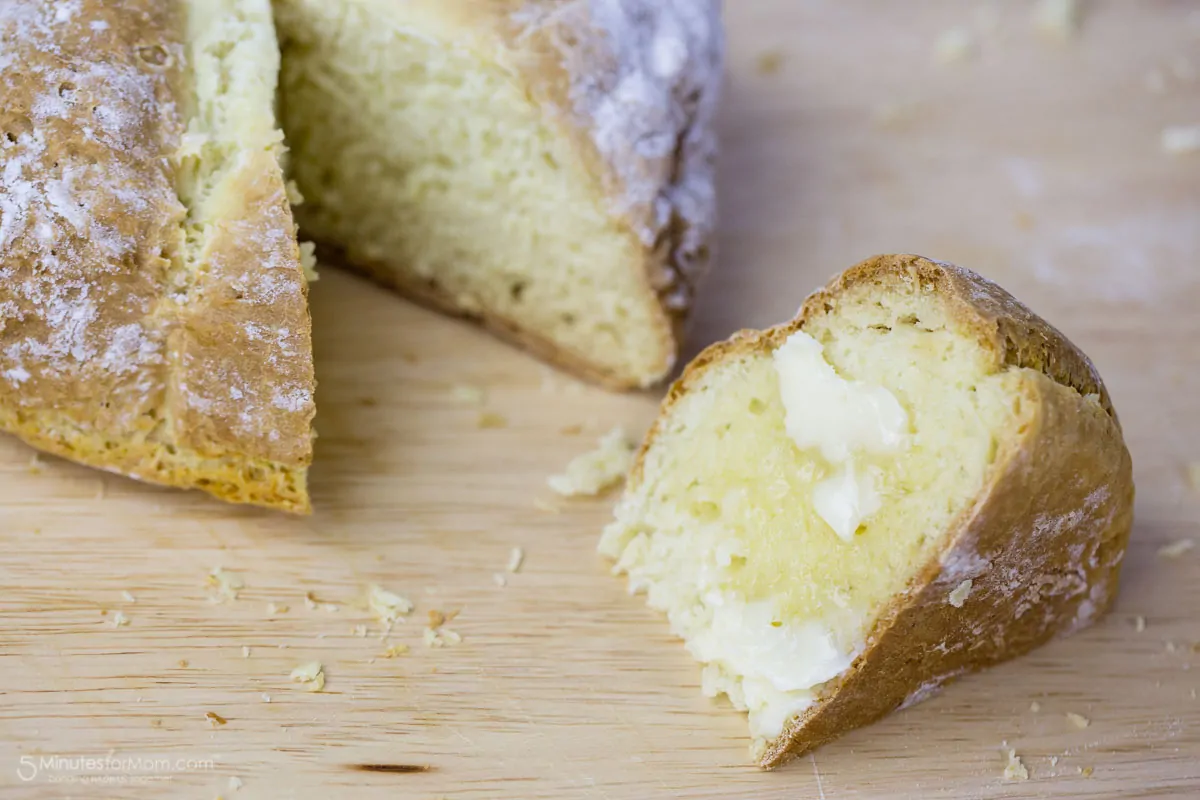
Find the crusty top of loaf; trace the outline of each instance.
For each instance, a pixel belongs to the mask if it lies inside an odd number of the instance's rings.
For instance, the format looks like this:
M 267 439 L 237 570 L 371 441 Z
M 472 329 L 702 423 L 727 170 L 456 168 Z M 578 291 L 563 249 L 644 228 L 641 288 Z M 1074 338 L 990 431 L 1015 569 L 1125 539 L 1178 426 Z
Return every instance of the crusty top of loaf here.
M 185 40 L 186 4 L 159 0 L 74 0 L 52 4 L 36 0 L 0 1 L 0 333 L 0 408 L 20 418 L 51 410 L 105 438 L 217 457 L 232 454 L 297 467 L 310 461 L 313 382 L 305 285 L 279 164 L 272 152 L 225 150 L 236 161 L 220 166 L 221 191 L 200 208 L 188 209 L 180 199 L 180 141 L 198 105 Z

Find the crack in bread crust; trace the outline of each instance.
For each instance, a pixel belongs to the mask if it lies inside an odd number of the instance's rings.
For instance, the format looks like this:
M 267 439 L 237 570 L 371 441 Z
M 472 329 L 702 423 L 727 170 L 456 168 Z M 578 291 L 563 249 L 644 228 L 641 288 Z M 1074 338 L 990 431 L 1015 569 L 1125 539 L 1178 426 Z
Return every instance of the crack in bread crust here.
M 218 23 L 247 32 L 218 55 L 196 51 L 197 26 L 212 25 L 215 6 L 145 0 L 116 4 L 95 0 L 58 4 L 12 0 L 0 7 L 0 88 L 0 313 L 0 426 L 38 447 L 82 463 L 168 485 L 202 489 L 227 500 L 308 511 L 305 474 L 311 456 L 312 374 L 309 322 L 293 227 L 277 156 L 240 135 L 256 126 L 248 123 L 205 132 L 223 140 L 222 158 L 187 162 L 180 145 L 205 125 L 197 110 L 217 92 L 267 88 L 257 127 L 274 128 L 270 104 L 272 38 L 267 0 L 222 0 Z M 243 84 L 203 83 L 198 65 L 205 57 L 237 60 L 224 68 Z M 197 174 L 213 178 L 205 193 L 182 193 Z

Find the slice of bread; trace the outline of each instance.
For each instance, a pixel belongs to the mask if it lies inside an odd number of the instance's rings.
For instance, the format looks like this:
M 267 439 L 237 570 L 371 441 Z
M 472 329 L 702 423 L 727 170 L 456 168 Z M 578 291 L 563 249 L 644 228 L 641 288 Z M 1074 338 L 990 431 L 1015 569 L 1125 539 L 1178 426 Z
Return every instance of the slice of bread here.
M 856 266 L 806 301 L 795 320 L 763 332 L 743 332 L 701 354 L 672 389 L 642 449 L 601 550 L 660 611 L 704 667 L 704 688 L 749 711 L 754 758 L 769 768 L 930 694 L 954 676 L 1020 655 L 1096 620 L 1112 604 L 1132 519 L 1132 464 L 1106 390 L 1091 362 L 1065 337 L 995 285 L 966 270 L 913 256 L 883 256 Z
M 306 201 L 297 211 L 305 235 L 385 284 L 441 310 L 469 317 L 555 363 L 617 389 L 645 386 L 663 379 L 675 365 L 682 323 L 692 301 L 694 285 L 709 260 L 714 218 L 715 105 L 720 78 L 722 43 L 719 0 L 275 0 L 284 54 L 281 109 L 296 181 Z
M 172 486 L 199 488 L 224 499 L 304 512 L 310 507 L 304 479 L 311 456 L 314 381 L 305 280 L 279 160 L 283 142 L 272 111 L 279 64 L 269 0 L 211 0 L 191 2 L 79 0 L 69 3 L 10 0 L 0 5 L 0 366 L 0 427 L 49 452 L 93 466 Z

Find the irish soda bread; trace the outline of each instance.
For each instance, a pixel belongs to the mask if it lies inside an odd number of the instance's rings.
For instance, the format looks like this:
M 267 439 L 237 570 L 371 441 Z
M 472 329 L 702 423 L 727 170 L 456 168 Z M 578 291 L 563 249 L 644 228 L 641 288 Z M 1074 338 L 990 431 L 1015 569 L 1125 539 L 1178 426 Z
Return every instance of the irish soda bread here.
M 82 463 L 173 486 L 200 488 L 224 499 L 305 512 L 309 506 L 304 480 L 310 459 L 313 380 L 306 287 L 279 161 L 282 140 L 272 113 L 279 61 L 268 0 L 0 0 L 0 419 L 0 427 L 45 450 Z
M 283 52 L 282 113 L 296 180 L 306 203 L 297 211 L 303 230 L 382 282 L 435 307 L 473 318 L 557 364 L 614 387 L 649 386 L 674 367 L 682 322 L 691 304 L 694 285 L 709 260 L 714 218 L 714 116 L 723 50 L 718 0 L 275 0 Z
M 763 332 L 743 332 L 701 354 L 671 391 L 640 453 L 624 497 L 600 548 L 670 622 L 703 667 L 703 685 L 709 694 L 723 693 L 749 714 L 756 760 L 768 768 L 926 696 L 956 675 L 1014 657 L 1092 623 L 1112 603 L 1132 518 L 1131 461 L 1106 390 L 1088 358 L 1059 333 L 997 286 L 963 269 L 913 256 L 885 256 L 859 264 L 806 301 L 795 320 Z

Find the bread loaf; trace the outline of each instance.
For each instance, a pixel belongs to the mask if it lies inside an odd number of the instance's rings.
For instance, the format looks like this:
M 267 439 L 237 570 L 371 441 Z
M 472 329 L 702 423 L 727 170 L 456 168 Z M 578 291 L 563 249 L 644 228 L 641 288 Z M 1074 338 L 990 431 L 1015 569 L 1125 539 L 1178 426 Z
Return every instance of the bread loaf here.
M 1131 463 L 1111 401 L 1093 364 L 1065 337 L 997 286 L 964 269 L 912 256 L 885 256 L 858 265 L 809 298 L 793 321 L 762 332 L 746 331 L 703 352 L 673 386 L 634 466 L 628 487 L 600 547 L 660 611 L 704 667 L 704 688 L 749 711 L 756 760 L 769 768 L 928 695 L 954 677 L 1016 656 L 1093 623 L 1112 603 L 1133 517 Z
M 653 384 L 671 372 L 697 280 L 710 260 L 715 213 L 713 120 L 720 79 L 722 36 L 717 0 L 275 0 L 283 48 L 282 113 L 296 180 L 306 201 L 297 213 L 305 233 L 376 279 L 434 307 L 475 319 L 557 364 L 610 386 L 628 388 Z
M 85 464 L 168 485 L 202 489 L 224 499 L 304 512 L 310 507 L 304 479 L 310 459 L 314 384 L 305 281 L 279 160 L 282 140 L 273 112 L 279 58 L 268 0 L 79 0 L 51 3 L 34 0 L 0 1 L 0 391 L 0 427 L 47 451 Z

